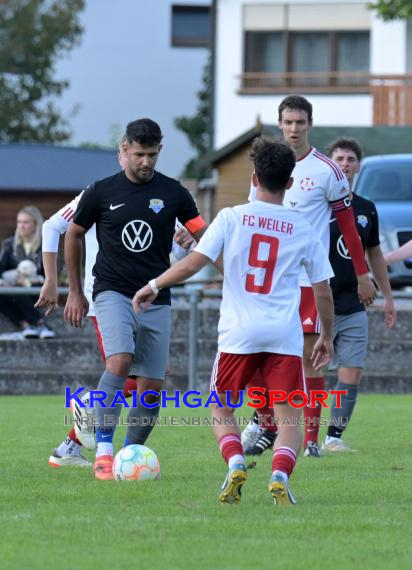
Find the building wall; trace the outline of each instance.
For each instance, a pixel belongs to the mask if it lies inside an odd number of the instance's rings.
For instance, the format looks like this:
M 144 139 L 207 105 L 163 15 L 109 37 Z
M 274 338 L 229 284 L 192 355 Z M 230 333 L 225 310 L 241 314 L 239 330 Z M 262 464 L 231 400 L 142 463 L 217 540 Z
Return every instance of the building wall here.
M 407 62 L 406 58 L 407 52 L 407 47 L 406 43 L 407 37 L 407 27 L 405 21 L 397 21 L 386 23 L 375 17 L 373 23 L 371 30 L 371 72 L 377 74 L 400 74 L 407 73 Z
M 243 71 L 243 25 L 245 14 L 244 5 L 254 6 L 282 5 L 287 3 L 292 6 L 332 4 L 335 0 L 291 0 L 287 2 L 280 0 L 222 0 L 217 2 L 217 52 L 216 71 L 215 148 L 220 148 L 247 130 L 255 122 L 258 115 L 263 123 L 273 123 L 277 121 L 276 109 L 284 95 L 241 95 L 237 93 L 240 84 L 239 76 Z M 369 126 L 373 124 L 373 100 L 370 94 L 338 95 L 308 95 L 314 106 L 314 124 L 318 126 Z M 371 16 L 370 57 L 371 71 L 375 73 L 403 73 L 407 72 L 406 26 L 405 22 L 396 22 L 392 24 L 385 24 Z M 357 0 L 335 1 L 340 7 L 345 6 L 350 13 L 350 4 L 358 6 L 367 4 Z
M 147 116 L 159 122 L 164 133 L 164 146 L 159 162 L 159 169 L 171 176 L 178 176 L 193 153 L 184 135 L 174 127 L 174 118 L 181 115 L 190 115 L 194 113 L 197 105 L 197 92 L 201 86 L 202 71 L 208 57 L 208 48 L 171 47 L 171 4 L 208 5 L 210 0 L 87 0 L 86 7 L 81 19 L 84 29 L 81 45 L 73 50 L 67 58 L 59 61 L 56 70 L 57 77 L 69 80 L 70 86 L 64 93 L 59 104 L 66 116 L 77 106 L 79 111 L 70 120 L 73 133 L 70 143 L 76 145 L 86 141 L 109 145 L 114 131 L 121 134 L 128 121 Z

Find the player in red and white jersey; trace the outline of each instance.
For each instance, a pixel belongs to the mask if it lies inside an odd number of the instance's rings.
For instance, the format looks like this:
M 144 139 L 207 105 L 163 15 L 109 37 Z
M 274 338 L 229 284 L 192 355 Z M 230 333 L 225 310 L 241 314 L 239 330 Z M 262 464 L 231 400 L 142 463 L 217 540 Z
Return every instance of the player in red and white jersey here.
M 336 210 L 348 209 L 345 199 L 349 196 L 349 187 L 348 182 L 340 167 L 313 147 L 310 147 L 304 156 L 296 161 L 296 165 L 293 172 L 293 184 L 286 194 L 284 204 L 287 208 L 302 214 L 311 225 L 328 252 L 329 246 L 329 224 L 331 209 Z M 256 190 L 252 185 L 249 199 L 253 201 Z M 306 276 L 302 273 L 301 285 L 309 284 Z
M 223 252 L 223 295 L 220 312 L 218 348 L 211 379 L 211 390 L 219 395 L 220 403 L 212 404 L 213 429 L 223 458 L 228 464 L 229 469 L 219 497 L 220 502 L 239 502 L 241 488 L 246 479 L 246 470 L 242 446 L 231 403 L 235 403 L 255 372 L 260 369 L 263 389 L 275 391 L 282 390 L 289 394 L 295 390 L 306 390 L 302 368 L 303 336 L 299 315 L 300 290 L 299 281 L 300 272 L 303 267 L 313 287 L 323 331 L 315 344 L 311 361 L 316 370 L 327 363 L 332 353 L 331 339 L 333 320 L 333 303 L 328 280 L 333 274 L 326 252 L 313 229 L 304 217 L 281 206 L 285 191 L 292 183 L 290 176 L 295 163 L 294 154 L 286 145 L 262 138 L 255 141 L 252 150 L 255 172 L 253 179 L 256 186 L 256 201 L 221 210 L 216 218 L 191 254 L 137 292 L 133 300 L 134 309 L 138 312 L 155 299 L 159 290 L 189 277 L 207 264 L 216 261 Z M 288 486 L 288 480 L 294 468 L 301 443 L 299 422 L 301 411 L 288 403 L 275 403 L 275 414 L 279 421 L 279 434 L 275 445 L 269 490 L 276 504 L 287 505 L 295 502 Z M 227 391 L 231 392 L 231 400 L 227 400 Z
M 60 236 L 66 233 L 76 211 L 83 193 L 82 192 L 44 222 L 42 230 L 42 246 L 45 280 L 36 305 L 38 307 L 47 307 L 46 315 L 50 314 L 57 305 L 58 295 L 57 272 L 57 258 Z M 75 427 L 68 433 L 66 438 L 53 450 L 49 460 L 49 465 L 53 467 L 64 467 L 68 466 L 83 467 L 91 466 L 90 462 L 80 454 L 82 445 L 91 450 L 95 448 L 94 427 L 78 421 Z M 95 328 L 99 349 L 104 360 L 105 356 L 103 345 L 95 314 L 92 296 L 94 278 L 92 271 L 98 250 L 95 224 L 85 235 L 85 261 L 84 292 L 89 305 L 88 315 L 91 319 Z M 172 253 L 177 260 L 181 259 L 189 253 L 189 247 L 193 241 L 189 233 L 176 223 L 176 232 L 172 246 Z M 94 412 L 88 407 L 89 397 L 89 392 L 82 394 L 82 401 L 86 404 L 86 408 L 77 407 L 74 411 L 78 418 L 87 419 Z M 125 397 L 131 396 L 137 385 L 135 377 L 129 377 L 124 384 L 123 393 Z M 118 157 L 120 166 L 124 169 L 124 159 L 120 143 Z
M 338 165 L 310 145 L 309 134 L 312 123 L 312 104 L 305 98 L 298 95 L 287 96 L 280 104 L 278 111 L 279 128 L 283 131 L 284 140 L 294 152 L 296 157 L 296 164 L 293 174 L 293 186 L 286 192 L 284 204 L 287 208 L 300 213 L 309 221 L 327 251 L 329 251 L 329 221 L 333 210 L 351 257 L 358 280 L 358 294 L 364 305 L 371 305 L 376 295 L 376 290 L 369 278 L 361 242 L 357 231 L 349 197 L 349 186 L 345 176 Z M 310 390 L 324 390 L 325 383 L 320 371 L 314 371 L 310 359 L 319 331 L 319 321 L 311 287 L 304 270 L 301 276 L 302 296 L 300 312 L 305 339 L 304 364 L 306 381 Z M 319 423 L 321 408 L 305 407 L 305 436 L 304 440 L 305 456 L 320 457 L 321 453 L 318 444 Z M 274 440 L 276 427 L 263 427 L 254 438 L 252 433 L 258 429 L 255 423 L 244 430 L 242 438 L 250 454 L 259 454 L 272 445 Z M 254 200 L 255 192 L 252 184 L 249 200 Z M 268 409 L 263 413 L 271 413 Z

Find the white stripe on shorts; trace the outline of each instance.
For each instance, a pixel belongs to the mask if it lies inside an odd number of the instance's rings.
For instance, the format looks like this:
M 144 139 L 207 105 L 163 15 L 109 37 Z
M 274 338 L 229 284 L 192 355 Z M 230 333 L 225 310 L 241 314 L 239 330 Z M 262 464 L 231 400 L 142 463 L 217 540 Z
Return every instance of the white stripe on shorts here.
M 216 354 L 215 360 L 213 366 L 210 383 L 210 391 L 212 391 L 216 390 L 217 386 L 218 365 L 221 353 L 218 351 Z

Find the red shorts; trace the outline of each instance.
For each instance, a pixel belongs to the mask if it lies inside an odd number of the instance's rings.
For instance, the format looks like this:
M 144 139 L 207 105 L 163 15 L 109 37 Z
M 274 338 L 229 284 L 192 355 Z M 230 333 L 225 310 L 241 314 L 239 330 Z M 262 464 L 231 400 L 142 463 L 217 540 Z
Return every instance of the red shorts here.
M 305 333 L 309 333 L 320 334 L 320 323 L 312 287 L 301 287 L 301 298 L 299 310 L 303 332 Z
M 303 372 L 302 359 L 297 356 L 286 355 L 263 352 L 252 354 L 235 354 L 218 352 L 213 366 L 210 389 L 219 393 L 231 392 L 231 401 L 237 399 L 239 392 L 247 387 L 261 387 L 270 390 L 284 390 L 287 394 L 296 390 L 305 390 L 305 385 Z
M 97 319 L 95 316 L 91 316 L 90 318 L 94 326 L 96 332 L 98 344 L 99 349 L 102 356 L 104 362 L 106 360 L 105 356 L 105 352 L 104 350 L 102 337 L 100 331 L 98 327 Z

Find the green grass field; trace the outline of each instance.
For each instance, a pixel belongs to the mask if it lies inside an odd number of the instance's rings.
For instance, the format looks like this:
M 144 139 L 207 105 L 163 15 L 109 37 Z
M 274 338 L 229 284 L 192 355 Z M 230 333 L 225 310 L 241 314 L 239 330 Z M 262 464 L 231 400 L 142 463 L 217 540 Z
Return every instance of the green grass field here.
M 2 397 L 0 414 L 2 447 L 1 460 L 0 565 L 1 569 L 87 569 L 92 568 L 133 569 L 205 569 L 234 570 L 254 568 L 298 569 L 402 569 L 411 567 L 412 553 L 411 543 L 412 465 L 410 420 L 412 405 L 412 396 L 392 396 L 362 395 L 345 440 L 359 453 L 347 455 L 329 455 L 320 460 L 300 458 L 291 486 L 299 504 L 289 509 L 275 509 L 267 489 L 271 459 L 269 452 L 259 459 L 256 469 L 250 472 L 240 505 L 220 505 L 217 500 L 217 493 L 227 471 L 208 427 L 156 427 L 148 443 L 159 455 L 162 475 L 160 481 L 137 483 L 102 482 L 94 480 L 89 469 L 51 469 L 47 463 L 51 448 L 60 443 L 67 430 L 63 425 L 63 399 L 59 397 Z M 119 428 L 115 444 L 120 447 L 125 428 Z M 178 415 L 178 410 L 164 410 L 163 415 Z M 192 415 L 199 416 L 199 410 L 192 410 Z M 249 415 L 248 409 L 237 415 Z

